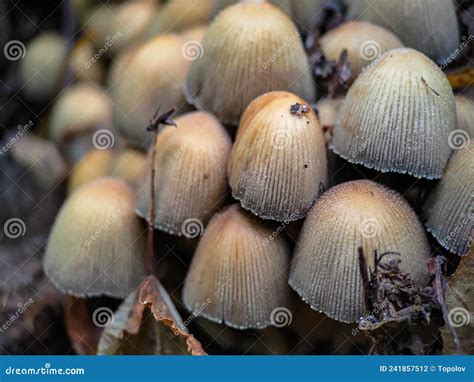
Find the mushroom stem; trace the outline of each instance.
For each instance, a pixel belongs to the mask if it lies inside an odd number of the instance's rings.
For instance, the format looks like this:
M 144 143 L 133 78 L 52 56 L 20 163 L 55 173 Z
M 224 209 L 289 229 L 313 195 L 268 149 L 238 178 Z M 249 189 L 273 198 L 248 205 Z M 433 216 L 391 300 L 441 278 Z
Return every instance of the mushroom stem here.
M 155 171 L 156 147 L 156 143 L 158 134 L 158 130 L 156 128 L 153 132 L 153 142 L 151 160 L 151 165 L 150 198 L 149 215 L 149 219 L 147 225 L 147 248 L 146 269 L 148 274 L 153 274 L 153 257 L 154 241 L 153 224 L 155 217 L 155 211 L 154 207 L 155 203 Z

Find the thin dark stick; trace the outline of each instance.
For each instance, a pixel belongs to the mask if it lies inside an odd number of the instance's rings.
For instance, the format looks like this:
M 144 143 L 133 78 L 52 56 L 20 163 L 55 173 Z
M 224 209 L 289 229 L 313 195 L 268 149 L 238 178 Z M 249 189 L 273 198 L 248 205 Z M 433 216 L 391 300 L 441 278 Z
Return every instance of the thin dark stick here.
M 154 254 L 154 229 L 153 229 L 155 218 L 155 165 L 157 149 L 156 148 L 158 133 L 160 125 L 165 125 L 176 126 L 175 122 L 171 119 L 171 115 L 175 112 L 175 108 L 170 109 L 172 110 L 158 116 L 159 108 L 155 113 L 153 117 L 150 121 L 147 130 L 153 132 L 153 138 L 150 169 L 150 197 L 149 216 L 147 228 L 147 248 L 146 269 L 148 274 L 153 274 Z
M 371 311 L 371 305 L 369 301 L 369 278 L 367 268 L 366 260 L 363 251 L 362 247 L 358 247 L 359 263 L 359 267 L 362 279 L 364 294 L 364 298 L 365 304 L 367 311 Z

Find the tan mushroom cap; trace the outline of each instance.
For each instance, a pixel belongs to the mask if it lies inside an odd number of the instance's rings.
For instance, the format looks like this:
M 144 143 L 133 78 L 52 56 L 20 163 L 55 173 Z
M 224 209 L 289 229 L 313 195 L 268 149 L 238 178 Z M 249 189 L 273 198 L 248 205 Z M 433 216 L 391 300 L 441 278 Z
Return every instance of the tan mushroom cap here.
M 109 54 L 116 54 L 132 46 L 144 38 L 146 32 L 159 13 L 156 1 L 134 0 L 136 1 L 125 1 L 121 3 L 115 3 L 101 4 L 94 9 L 87 17 L 85 28 L 87 32 L 93 39 L 97 48 Z
M 348 12 L 348 19 L 364 20 L 374 23 L 394 32 L 406 46 L 411 47 L 425 54 L 433 60 L 438 61 L 445 59 L 458 49 L 460 40 L 459 29 L 454 1 L 449 0 L 350 0 Z
M 4 54 L 17 59 L 21 58 L 19 69 L 19 73 L 23 83 L 22 90 L 29 98 L 39 101 L 43 101 L 52 97 L 59 88 L 61 77 L 64 72 L 66 63 L 67 48 L 66 43 L 60 35 L 52 32 L 48 32 L 39 34 L 28 43 L 25 49 L 12 41 L 9 49 L 6 44 L 4 50 Z
M 69 179 L 68 188 L 69 193 L 74 191 L 83 185 L 99 178 L 110 176 L 124 180 L 131 186 L 136 186 L 141 179 L 145 170 L 146 160 L 146 155 L 140 152 L 129 149 L 120 152 L 116 152 L 112 150 L 104 150 L 96 149 L 88 152 L 74 167 Z
M 311 207 L 318 195 L 321 184 L 327 184 L 327 162 L 323 134 L 317 117 L 309 104 L 298 96 L 288 92 L 276 91 L 261 95 L 249 105 L 242 117 L 228 167 L 229 181 L 234 197 L 239 200 L 242 206 L 262 218 L 282 221 L 302 219 Z M 290 108 L 297 103 L 306 106 L 308 112 L 298 115 L 290 113 Z
M 401 256 L 387 255 L 386 259 L 397 258 L 401 260 L 400 266 L 403 271 L 411 274 L 415 282 L 423 284 L 427 281 L 428 273 L 426 262 L 430 256 L 430 248 L 423 228 L 414 212 L 399 194 L 372 181 L 360 180 L 341 184 L 332 188 L 319 199 L 310 212 L 299 237 L 291 268 L 289 282 L 293 289 L 314 309 L 342 322 L 354 322 L 364 314 L 365 308 L 361 275 L 359 269 L 358 248 L 362 247 L 368 265 L 373 268 L 373 251 L 377 249 L 377 253 L 396 252 Z
M 456 112 L 454 96 L 450 85 L 445 75 L 437 65 L 421 53 L 406 47 L 387 52 L 365 69 L 350 88 L 342 106 L 334 131 L 332 146 L 333 151 L 350 162 L 360 164 L 384 172 L 395 172 L 406 173 L 419 178 L 441 178 L 450 155 L 449 135 L 456 127 Z
M 442 246 L 451 252 L 461 256 L 467 254 L 472 242 L 474 222 L 474 143 L 471 142 L 467 147 L 455 152 L 450 160 L 444 176 L 433 191 L 428 200 L 426 205 L 427 217 L 426 225 L 428 229 Z
M 289 262 L 289 249 L 281 235 L 272 236 L 272 230 L 236 204 L 234 204 L 222 212 L 214 215 L 199 243 L 186 277 L 183 292 L 183 301 L 188 310 L 199 316 L 239 329 L 255 328 L 261 329 L 273 323 L 272 312 L 287 306 L 289 299 L 289 289 L 287 283 L 287 274 Z
M 203 112 L 191 112 L 174 119 L 178 127 L 166 126 L 159 133 L 156 146 L 157 152 L 155 164 L 155 216 L 154 227 L 174 235 L 193 235 L 187 231 L 187 223 L 194 221 L 203 226 L 211 216 L 223 203 L 227 192 L 227 179 L 226 170 L 232 144 L 227 132 L 217 119 L 213 115 Z M 139 188 L 137 199 L 137 213 L 145 219 L 149 219 L 150 193 L 150 172 L 146 170 L 146 174 Z
M 112 70 L 111 78 L 114 82 L 111 86 L 111 97 L 114 104 L 114 121 L 117 128 L 130 144 L 143 148 L 151 143 L 151 134 L 145 130 L 159 105 L 161 112 L 167 111 L 174 107 L 181 109 L 186 106 L 182 91 L 190 61 L 186 60 L 182 52 L 183 42 L 177 35 L 160 35 L 127 54 L 122 55 L 117 67 Z
M 85 133 L 93 132 L 102 129 L 112 130 L 112 104 L 105 92 L 96 85 L 81 82 L 71 86 L 62 93 L 53 106 L 50 122 L 50 134 L 51 138 L 55 143 L 60 144 L 66 139 Z
M 126 296 L 136 285 L 144 274 L 145 237 L 143 228 L 133 209 L 133 192 L 124 181 L 105 177 L 92 182 L 80 188 L 69 197 L 61 209 L 53 226 L 47 246 L 44 261 L 44 268 L 47 275 L 61 291 L 80 297 L 104 295 L 120 298 Z
M 147 33 L 147 37 L 153 37 L 164 33 L 183 32 L 191 28 L 206 25 L 211 21 L 214 8 L 215 0 L 169 0 L 163 7 L 148 28 Z
M 348 60 L 351 70 L 351 75 L 350 84 L 354 81 L 363 69 L 382 54 L 390 50 L 403 47 L 403 44 L 396 35 L 384 28 L 368 22 L 359 22 L 354 21 L 345 23 L 323 35 L 320 40 L 321 47 L 327 59 L 337 61 L 345 48 L 348 53 Z
M 237 125 L 241 115 L 252 100 L 268 91 L 277 90 L 286 90 L 297 94 L 309 102 L 313 102 L 315 95 L 315 87 L 312 81 L 309 63 L 299 34 L 295 26 L 284 12 L 271 4 L 263 2 L 242 2 L 224 9 L 211 23 L 202 43 L 203 49 L 203 56 L 193 61 L 186 83 L 186 94 L 188 101 L 198 108 L 211 111 L 224 123 Z
M 456 105 L 458 122 L 458 127 L 463 130 L 467 132 L 471 138 L 474 138 L 474 102 L 468 98 L 464 97 L 460 95 L 455 96 L 456 101 Z

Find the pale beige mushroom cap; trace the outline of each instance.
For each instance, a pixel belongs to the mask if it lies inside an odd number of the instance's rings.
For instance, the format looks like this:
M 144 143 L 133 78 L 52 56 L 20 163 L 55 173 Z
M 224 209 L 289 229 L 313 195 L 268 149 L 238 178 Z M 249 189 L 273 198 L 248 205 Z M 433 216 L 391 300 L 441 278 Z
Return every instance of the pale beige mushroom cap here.
M 145 237 L 143 228 L 133 209 L 133 192 L 125 182 L 110 178 L 103 178 L 90 183 L 80 188 L 69 197 L 61 209 L 53 226 L 47 246 L 44 261 L 44 268 L 47 275 L 61 291 L 80 297 L 104 295 L 121 298 L 125 296 L 134 288 L 144 275 Z
M 273 323 L 275 313 L 289 304 L 289 289 L 287 283 L 287 276 L 289 261 L 289 249 L 281 234 L 272 236 L 272 230 L 236 204 L 213 216 L 199 243 L 186 277 L 183 292 L 183 301 L 187 309 L 195 315 L 205 317 L 216 322 L 240 329 L 254 328 L 261 329 Z
M 390 50 L 403 47 L 403 44 L 396 35 L 386 29 L 368 22 L 357 22 L 354 21 L 345 23 L 323 35 L 320 40 L 321 47 L 327 59 L 337 61 L 344 49 L 348 52 L 348 60 L 351 70 L 351 75 L 350 84 L 354 81 L 364 68 L 384 53 Z
M 312 308 L 342 322 L 355 322 L 365 313 L 364 295 L 359 265 L 358 248 L 362 248 L 368 265 L 373 268 L 373 251 L 377 250 L 379 255 L 388 252 L 396 252 L 401 256 L 387 255 L 384 259 L 397 258 L 401 260 L 400 266 L 403 271 L 409 273 L 417 283 L 424 285 L 428 278 L 428 270 L 426 262 L 430 256 L 430 249 L 425 232 L 415 213 L 399 194 L 372 181 L 360 180 L 341 184 L 332 188 L 319 199 L 310 212 L 299 237 L 290 273 L 290 285 Z
M 451 152 L 449 144 L 449 135 L 456 127 L 456 110 L 454 96 L 450 85 L 445 75 L 437 65 L 421 53 L 407 48 L 400 48 L 385 53 L 362 72 L 351 87 L 343 103 L 334 131 L 332 146 L 333 151 L 350 162 L 360 164 L 384 172 L 395 172 L 406 173 L 419 178 L 441 178 Z
M 141 46 L 122 56 L 120 62 L 111 75 L 110 92 L 114 107 L 114 120 L 117 130 L 133 145 L 143 148 L 150 144 L 151 134 L 145 130 L 156 111 L 159 106 L 162 113 L 174 107 L 180 109 L 186 105 L 182 91 L 190 61 L 186 59 L 182 52 L 183 42 L 177 35 L 160 35 Z
M 175 235 L 183 235 L 187 237 L 196 237 L 194 232 L 188 231 L 197 225 L 201 233 L 204 226 L 212 215 L 224 202 L 227 191 L 227 179 L 226 170 L 232 144 L 227 132 L 217 119 L 213 115 L 202 112 L 191 112 L 175 119 L 177 126 L 165 126 L 158 135 L 156 147 L 157 152 L 155 164 L 155 219 L 154 224 L 156 228 Z M 146 175 L 140 185 L 137 198 L 137 213 L 145 219 L 149 219 L 150 199 L 150 171 L 146 171 Z M 149 168 L 150 158 L 146 167 Z
M 327 162 L 323 135 L 318 119 L 311 107 L 306 101 L 291 93 L 280 91 L 275 91 L 263 95 L 254 100 L 243 114 L 231 156 L 228 169 L 229 181 L 234 198 L 238 199 L 243 207 L 261 218 L 282 221 L 293 221 L 305 217 L 318 195 L 321 185 L 327 182 Z M 300 115 L 292 114 L 289 109 L 296 103 L 306 106 L 307 112 Z
M 441 61 L 447 58 L 459 48 L 460 37 L 455 5 L 453 0 L 350 0 L 347 18 L 372 22 L 394 32 L 406 46 L 411 47 L 425 54 L 435 61 Z
M 66 62 L 67 48 L 66 43 L 60 35 L 51 32 L 41 33 L 30 41 L 25 48 L 19 46 L 17 51 L 13 50 L 13 44 L 9 53 L 7 49 L 5 45 L 5 54 L 9 54 L 15 57 L 23 57 L 21 60 L 19 70 L 23 85 L 22 90 L 29 98 L 39 101 L 43 101 L 52 97 L 59 88 L 61 79 L 66 67 Z
M 186 94 L 188 101 L 199 109 L 208 110 L 214 113 L 222 122 L 237 125 L 244 110 L 253 99 L 269 91 L 276 90 L 286 90 L 294 93 L 311 102 L 315 99 L 315 86 L 312 80 L 309 63 L 299 34 L 295 26 L 285 13 L 273 5 L 265 2 L 242 2 L 224 9 L 210 25 L 202 44 L 202 56 L 193 62 L 186 83 Z
M 461 256 L 467 254 L 472 242 L 474 222 L 474 143 L 470 143 L 467 147 L 455 152 L 451 158 L 445 173 L 443 177 L 433 191 L 426 204 L 427 216 L 426 227 L 444 248 Z
M 111 101 L 104 91 L 95 85 L 83 82 L 80 82 L 71 86 L 65 90 L 53 105 L 50 122 L 50 137 L 55 143 L 60 144 L 66 139 L 85 133 L 89 133 L 101 129 L 112 130 L 112 105 Z

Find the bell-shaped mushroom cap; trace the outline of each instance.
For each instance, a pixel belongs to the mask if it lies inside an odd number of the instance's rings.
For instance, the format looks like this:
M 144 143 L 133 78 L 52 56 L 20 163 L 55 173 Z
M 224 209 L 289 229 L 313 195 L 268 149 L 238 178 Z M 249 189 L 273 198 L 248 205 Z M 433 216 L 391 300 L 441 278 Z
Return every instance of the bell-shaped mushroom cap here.
M 448 58 L 459 46 L 460 37 L 455 5 L 453 0 L 351 0 L 349 5 L 348 18 L 367 21 L 380 25 L 396 34 L 406 46 L 413 48 L 425 54 L 433 60 L 438 61 Z
M 66 176 L 68 168 L 57 147 L 51 141 L 41 138 L 30 132 L 25 133 L 21 130 L 16 133 L 18 139 L 13 139 L 9 142 L 14 142 L 10 152 L 13 159 L 27 170 L 32 173 L 39 185 L 45 189 L 49 189 L 59 184 Z M 30 124 L 26 125 L 27 129 L 33 125 L 30 120 Z
M 143 228 L 133 209 L 133 192 L 124 181 L 105 177 L 92 182 L 80 188 L 69 197 L 61 209 L 52 228 L 44 260 L 44 268 L 47 275 L 61 291 L 78 296 L 90 296 L 105 295 L 115 297 L 124 297 L 134 288 L 144 274 L 145 237 Z
M 224 9 L 211 24 L 205 35 L 202 46 L 202 56 L 193 62 L 186 83 L 186 94 L 188 101 L 198 108 L 211 111 L 224 123 L 237 125 L 241 115 L 252 100 L 268 91 L 277 90 L 288 90 L 313 103 L 315 96 L 315 86 L 312 80 L 309 63 L 298 31 L 287 15 L 275 6 L 268 3 L 242 2 Z
M 347 22 L 328 32 L 321 37 L 320 41 L 321 47 L 326 57 L 330 60 L 337 61 L 345 48 L 348 53 L 348 60 L 351 70 L 351 84 L 362 71 L 362 69 L 368 65 L 382 54 L 390 50 L 403 47 L 403 44 L 396 35 L 382 27 L 366 22 Z
M 400 266 L 403 271 L 410 274 L 416 282 L 423 283 L 427 281 L 428 271 L 426 262 L 430 255 L 430 249 L 424 230 L 415 213 L 399 194 L 371 181 L 359 180 L 341 184 L 332 188 L 318 200 L 308 215 L 299 238 L 290 273 L 290 286 L 314 309 L 342 322 L 354 322 L 364 314 L 365 309 L 363 288 L 359 265 L 358 248 L 362 248 L 367 264 L 373 268 L 373 254 L 375 249 L 379 254 L 394 252 L 400 255 L 386 255 L 387 259 L 394 258 L 402 260 Z
M 70 55 L 68 62 L 68 70 L 70 70 L 72 77 L 77 81 L 91 82 L 92 83 L 100 84 L 104 77 L 104 68 L 103 62 L 95 60 L 96 50 L 91 41 L 87 39 L 81 39 L 75 46 Z
M 100 49 L 105 49 L 108 54 L 115 54 L 131 46 L 143 37 L 153 21 L 157 16 L 157 3 L 153 1 L 136 0 L 138 1 L 125 1 L 121 3 L 115 3 L 101 4 L 87 16 L 85 28 L 88 34 L 93 37 L 96 46 Z
M 114 104 L 114 119 L 117 128 L 131 144 L 141 147 L 150 143 L 151 135 L 146 131 L 146 127 L 159 106 L 161 111 L 167 111 L 173 107 L 182 108 L 185 103 L 182 90 L 190 61 L 185 58 L 182 52 L 183 41 L 179 37 L 172 35 L 161 35 L 123 56 L 118 68 L 112 69 L 113 73 L 111 77 L 116 80 L 111 85 L 111 97 Z
M 197 223 L 201 234 L 203 226 L 224 201 L 227 188 L 227 181 L 226 170 L 232 144 L 226 130 L 213 115 L 203 112 L 191 112 L 180 117 L 175 120 L 177 127 L 167 126 L 162 129 L 157 137 L 155 169 L 155 216 L 154 227 L 174 235 L 190 237 L 197 237 L 200 233 L 189 232 Z M 150 170 L 146 174 L 139 188 L 137 199 L 137 214 L 146 219 L 149 219 L 150 199 Z
M 59 145 L 69 138 L 74 138 L 75 136 L 96 131 L 101 129 L 112 130 L 112 103 L 106 94 L 99 88 L 95 85 L 84 83 L 78 83 L 71 86 L 63 92 L 53 106 L 50 123 L 50 135 L 52 140 Z
M 441 178 L 448 160 L 451 150 L 448 142 L 450 133 L 456 126 L 456 110 L 454 96 L 447 78 L 438 66 L 421 53 L 406 47 L 387 52 L 365 69 L 359 76 L 351 87 L 343 103 L 334 131 L 332 148 L 335 153 L 353 163 L 357 163 L 384 172 L 395 172 L 406 173 L 421 178 Z
M 323 134 L 317 117 L 309 104 L 294 94 L 281 91 L 275 91 L 263 95 L 254 100 L 243 114 L 232 151 L 228 169 L 229 181 L 234 197 L 240 201 L 242 206 L 262 218 L 283 221 L 300 219 L 305 217 L 318 195 L 321 185 L 327 182 L 327 162 Z M 298 110 L 304 108 L 304 112 Z
M 150 37 L 165 33 L 177 32 L 181 32 L 187 29 L 202 25 L 208 24 L 212 18 L 212 14 L 214 10 L 214 6 L 215 0 L 169 0 L 163 7 L 148 29 L 147 34 Z
M 455 152 L 449 161 L 448 166 L 444 175 L 433 191 L 428 200 L 426 205 L 427 217 L 426 225 L 428 229 L 443 247 L 452 252 L 460 255 L 466 255 L 471 244 L 473 232 L 474 208 L 474 143 L 471 142 L 467 147 Z
M 222 212 L 214 215 L 200 240 L 186 277 L 183 292 L 183 301 L 188 310 L 199 316 L 239 329 L 255 328 L 260 329 L 272 324 L 274 312 L 279 308 L 285 308 L 289 301 L 289 289 L 287 283 L 287 276 L 289 261 L 289 249 L 282 235 L 272 235 L 272 230 L 236 204 L 234 204 Z
M 460 95 L 455 96 L 456 102 L 457 113 L 458 123 L 458 127 L 463 130 L 467 132 L 471 138 L 474 138 L 474 102 L 467 98 Z
M 12 41 L 5 45 L 4 52 L 7 58 L 18 59 L 22 57 L 20 64 L 20 74 L 23 84 L 22 90 L 29 98 L 39 101 L 51 98 L 59 88 L 61 77 L 64 72 L 67 52 L 66 42 L 57 34 L 49 32 L 47 33 L 41 33 L 27 44 L 26 48 L 20 44 L 16 44 Z

